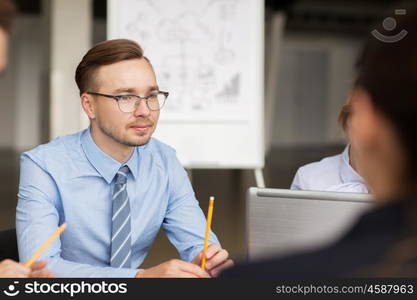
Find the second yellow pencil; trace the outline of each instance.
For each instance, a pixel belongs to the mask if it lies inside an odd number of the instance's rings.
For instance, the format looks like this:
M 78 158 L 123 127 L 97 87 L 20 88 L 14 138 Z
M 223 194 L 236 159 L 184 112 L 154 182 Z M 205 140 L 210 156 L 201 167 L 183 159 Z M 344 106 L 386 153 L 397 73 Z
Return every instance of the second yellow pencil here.
M 210 232 L 212 218 L 214 205 L 214 197 L 210 197 L 208 210 L 207 219 L 207 223 L 206 228 L 204 245 L 203 252 L 203 256 L 201 262 L 201 267 L 204 271 L 205 269 L 206 260 L 206 256 L 205 254 L 208 247 L 208 243 Z

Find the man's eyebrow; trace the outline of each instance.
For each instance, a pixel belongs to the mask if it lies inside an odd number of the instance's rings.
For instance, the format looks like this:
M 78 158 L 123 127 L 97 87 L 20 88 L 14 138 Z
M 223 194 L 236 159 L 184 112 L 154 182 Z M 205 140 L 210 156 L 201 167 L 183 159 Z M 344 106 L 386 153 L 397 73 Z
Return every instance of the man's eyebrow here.
M 124 87 L 126 88 L 119 88 L 114 91 L 114 93 L 135 93 L 136 89 L 134 88 L 130 88 Z M 157 86 L 150 86 L 149 88 L 148 86 L 147 92 L 154 91 L 158 91 L 159 89 L 159 87 Z
M 148 91 L 159 91 L 159 87 L 157 86 L 150 86 L 148 89 Z
M 119 88 L 115 90 L 114 93 L 132 93 L 136 90 L 133 88 Z

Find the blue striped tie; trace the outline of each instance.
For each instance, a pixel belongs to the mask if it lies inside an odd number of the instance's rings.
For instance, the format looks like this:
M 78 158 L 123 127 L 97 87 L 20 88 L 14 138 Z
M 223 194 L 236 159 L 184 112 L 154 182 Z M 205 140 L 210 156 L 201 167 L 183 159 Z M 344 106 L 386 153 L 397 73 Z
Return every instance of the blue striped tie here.
M 115 177 L 115 184 L 112 199 L 113 206 L 112 207 L 112 227 L 111 250 L 110 266 L 117 268 L 131 268 L 131 233 L 130 210 L 129 200 L 126 188 L 127 180 L 127 176 L 129 172 L 129 168 L 126 165 L 120 168 Z

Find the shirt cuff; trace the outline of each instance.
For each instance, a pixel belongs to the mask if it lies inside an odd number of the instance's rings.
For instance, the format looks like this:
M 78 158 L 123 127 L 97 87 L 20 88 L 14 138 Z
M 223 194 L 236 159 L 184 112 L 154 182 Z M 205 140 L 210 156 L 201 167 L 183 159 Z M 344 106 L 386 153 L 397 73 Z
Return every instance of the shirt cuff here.
M 135 269 L 119 268 L 121 269 L 116 269 L 111 271 L 112 273 L 112 277 L 119 278 L 135 278 L 137 273 L 143 269 Z

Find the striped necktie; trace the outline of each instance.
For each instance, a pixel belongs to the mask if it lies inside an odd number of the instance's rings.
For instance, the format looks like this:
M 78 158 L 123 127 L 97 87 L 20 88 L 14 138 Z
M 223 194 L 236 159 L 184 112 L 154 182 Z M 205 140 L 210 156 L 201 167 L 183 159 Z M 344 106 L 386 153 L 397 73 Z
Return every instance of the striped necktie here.
M 129 172 L 129 168 L 126 165 L 120 168 L 115 177 L 115 184 L 112 199 L 112 226 L 111 249 L 111 253 L 110 266 L 117 268 L 131 268 L 131 233 L 130 210 L 129 200 L 126 188 L 127 182 L 127 176 Z

